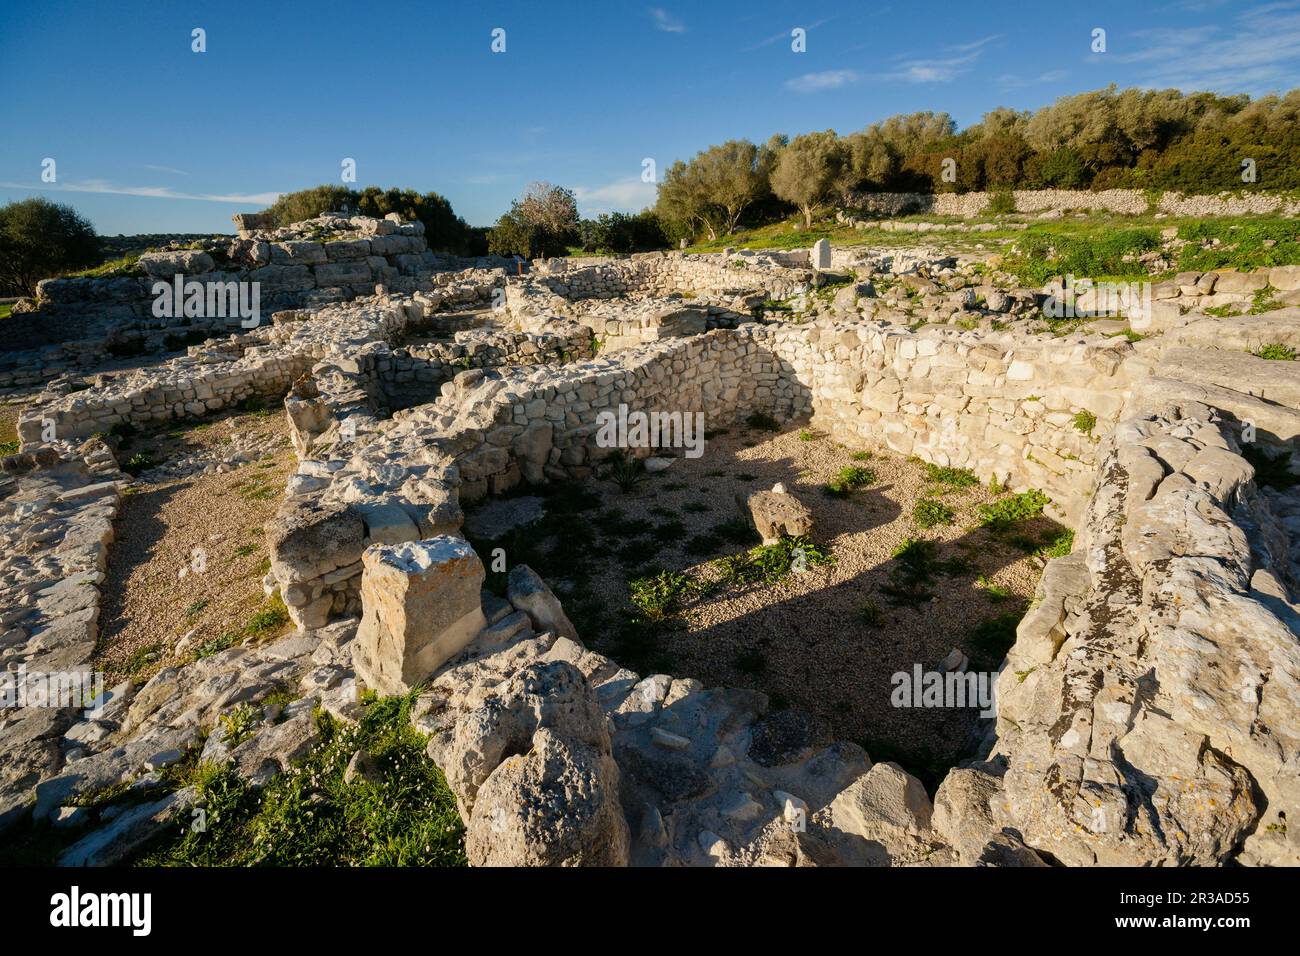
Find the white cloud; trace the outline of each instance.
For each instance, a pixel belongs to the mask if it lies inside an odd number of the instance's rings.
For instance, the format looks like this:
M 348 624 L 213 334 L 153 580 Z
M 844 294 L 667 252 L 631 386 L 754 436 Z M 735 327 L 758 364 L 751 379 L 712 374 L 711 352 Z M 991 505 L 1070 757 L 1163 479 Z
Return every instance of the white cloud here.
M 682 21 L 662 8 L 656 7 L 649 10 L 654 21 L 656 29 L 663 32 L 676 33 L 686 33 L 686 27 Z
M 792 38 L 792 30 L 796 27 L 802 27 L 808 33 L 834 19 L 834 16 L 820 19 L 808 24 L 793 24 L 788 28 L 742 50 L 742 52 L 752 52 L 782 41 L 790 42 Z
M 984 37 L 968 43 L 950 45 L 944 48 L 945 55 L 931 58 L 902 58 L 895 68 L 878 76 L 882 79 L 921 84 L 950 82 L 970 71 L 983 54 L 988 45 L 1000 39 L 1001 34 Z
M 839 88 L 858 81 L 859 77 L 855 70 L 845 69 L 804 74 L 786 81 L 786 87 L 797 92 L 807 93 Z
M 189 172 L 179 169 L 167 166 L 144 164 L 142 168 L 153 171 L 185 176 L 190 176 Z
M 167 187 L 139 186 L 124 186 L 101 180 L 86 180 L 59 184 L 31 184 L 11 182 L 0 182 L 0 187 L 24 189 L 40 192 L 49 191 L 123 195 L 174 200 L 206 201 L 228 203 L 270 205 L 282 194 L 278 192 L 269 192 L 250 194 L 200 194 L 179 192 Z
M 1300 85 L 1300 2 L 1282 2 L 1249 9 L 1225 27 L 1207 26 L 1178 29 L 1138 31 L 1130 38 L 1112 37 L 1112 53 L 1094 58 L 1100 60 L 1112 55 L 1117 62 L 1139 65 L 1139 80 L 1146 86 L 1179 88 L 1185 91 L 1206 89 L 1232 93 L 1245 92 L 1255 95 Z
M 592 188 L 579 186 L 574 189 L 575 197 L 585 214 L 619 211 L 626 212 L 637 212 L 646 207 L 654 204 L 657 196 L 657 184 L 643 182 L 639 176 L 633 176 Z

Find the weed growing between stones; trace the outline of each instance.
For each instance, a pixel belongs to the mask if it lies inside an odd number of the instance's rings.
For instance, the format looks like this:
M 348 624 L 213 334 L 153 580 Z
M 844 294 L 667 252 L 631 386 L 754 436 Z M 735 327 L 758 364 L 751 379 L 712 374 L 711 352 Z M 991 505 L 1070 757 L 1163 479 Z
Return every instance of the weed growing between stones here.
M 241 780 L 231 768 L 199 763 L 184 782 L 197 788 L 207 819 L 206 828 L 196 833 L 186 818 L 178 831 L 152 844 L 136 861 L 144 865 L 255 866 L 464 866 L 463 827 L 442 773 L 424 753 L 425 739 L 411 726 L 410 713 L 418 690 L 407 695 L 367 700 L 357 725 L 341 724 L 323 712 L 316 715 L 322 741 L 299 765 L 276 777 L 260 792 Z M 368 754 L 377 770 L 372 780 L 361 774 L 346 782 L 344 771 L 358 750 Z
M 1269 343 L 1252 353 L 1259 358 L 1272 361 L 1296 361 L 1298 352 L 1292 347 L 1279 343 Z
M 979 485 L 979 479 L 970 469 L 946 467 L 942 467 L 926 462 L 925 467 L 927 477 L 932 485 L 932 493 L 939 494 L 976 487 Z

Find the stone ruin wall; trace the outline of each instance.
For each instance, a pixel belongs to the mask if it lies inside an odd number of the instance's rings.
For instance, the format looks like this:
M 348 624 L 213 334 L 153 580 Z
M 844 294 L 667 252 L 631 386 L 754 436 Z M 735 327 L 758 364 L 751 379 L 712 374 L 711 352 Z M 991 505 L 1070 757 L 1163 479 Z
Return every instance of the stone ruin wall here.
M 153 283 L 180 275 L 203 282 L 259 282 L 260 306 L 263 314 L 373 295 L 378 284 L 393 292 L 424 293 L 462 307 L 491 303 L 491 287 L 479 298 L 466 299 L 463 292 L 446 288 L 454 275 L 491 275 L 495 287 L 501 286 L 508 261 L 499 257 L 463 258 L 429 251 L 422 223 L 354 216 L 350 221 L 357 236 L 329 241 L 294 239 L 271 240 L 261 231 L 231 241 L 231 259 L 240 268 L 219 270 L 211 254 L 194 250 L 148 253 L 139 258 L 146 277 L 76 277 L 47 279 L 39 282 L 35 312 L 17 314 L 9 321 L 10 347 L 0 359 L 0 392 L 36 385 L 69 371 L 104 364 L 118 356 L 178 349 L 188 336 L 217 336 L 241 331 L 239 318 L 153 316 Z
M 1294 597 L 1300 590 L 1300 497 L 1259 488 L 1237 442 L 1245 421 L 1258 427 L 1263 441 L 1295 449 L 1300 428 L 1300 393 L 1285 382 L 1250 382 L 1258 369 L 1221 352 L 1209 373 L 1184 352 L 1231 340 L 1232 323 L 1194 321 L 1167 334 L 1169 343 L 973 333 L 934 327 L 914 331 L 867 322 L 725 328 L 557 368 L 470 368 L 441 386 L 441 400 L 368 421 L 352 441 L 315 442 L 294 412 L 312 404 L 330 429 L 355 408 L 383 401 L 381 360 L 426 311 L 416 298 L 384 298 L 282 320 L 232 344 L 237 357 L 163 370 L 173 388 L 227 380 L 231 367 L 280 387 L 300 366 L 279 372 L 257 362 L 295 360 L 312 369 L 320 395 L 287 401 L 302 460 L 276 524 L 268 589 L 279 588 L 296 623 L 310 629 L 361 611 L 366 550 L 458 534 L 461 503 L 537 481 L 584 477 L 609 450 L 595 446 L 596 414 L 621 404 L 648 411 L 704 411 L 712 428 L 760 410 L 784 420 L 805 417 L 847 444 L 874 444 L 1047 492 L 1077 533 L 1074 553 L 1050 562 L 998 682 L 998 718 L 984 760 L 950 772 L 932 803 L 913 778 L 842 743 L 818 752 L 783 777 L 758 756 L 767 703 L 683 679 L 639 678 L 562 635 L 534 636 L 521 610 L 487 608 L 481 642 L 438 674 L 416 717 L 461 803 L 472 860 L 493 862 L 486 809 L 526 802 L 527 792 L 491 784 L 497 763 L 464 765 L 467 726 L 482 729 L 467 702 L 517 679 L 543 695 L 567 695 L 609 717 L 610 732 L 581 731 L 602 754 L 603 862 L 863 862 L 845 832 L 885 845 L 884 862 L 979 862 L 994 845 L 1024 863 L 1217 863 L 1238 852 L 1243 863 L 1295 862 L 1300 856 L 1279 823 L 1300 812 L 1295 721 L 1300 689 Z M 187 414 L 186 402 L 159 391 L 112 395 L 86 418 L 96 423 Z M 702 790 L 665 795 L 655 784 L 665 749 L 680 753 L 672 773 L 708 776 Z M 810 810 L 810 835 L 792 839 L 778 822 L 791 794 Z M 74 426 L 92 405 L 74 394 L 41 411 Z M 572 853 L 597 853 L 595 835 L 557 832 Z M 1074 413 L 1096 414 L 1093 436 L 1074 427 Z M 1240 334 L 1295 341 L 1271 327 Z M 619 778 L 630 831 L 618 821 Z M 532 748 L 558 746 L 539 729 Z M 39 443 L 24 418 L 24 446 Z
M 891 217 L 922 213 L 971 219 L 984 214 L 994 194 L 982 191 L 962 193 L 859 193 L 849 197 L 844 205 L 848 208 L 872 216 Z M 1015 211 L 1026 213 L 1063 213 L 1069 211 L 1095 211 L 1138 216 L 1151 210 L 1152 203 L 1144 191 L 1130 189 L 1094 190 L 1039 190 L 1014 190 Z M 1160 195 L 1154 211 L 1170 215 L 1195 217 L 1261 214 L 1279 214 L 1289 216 L 1300 214 L 1300 202 L 1289 197 L 1258 193 L 1246 195 L 1230 194 L 1185 196 L 1174 191 Z

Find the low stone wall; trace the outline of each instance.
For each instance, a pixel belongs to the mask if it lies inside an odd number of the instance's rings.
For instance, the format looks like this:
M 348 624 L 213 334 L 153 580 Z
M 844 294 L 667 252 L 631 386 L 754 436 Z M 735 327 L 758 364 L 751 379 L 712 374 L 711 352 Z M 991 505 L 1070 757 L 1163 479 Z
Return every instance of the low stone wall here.
M 859 193 L 849 198 L 844 206 L 859 213 L 881 217 L 891 217 L 921 213 L 964 218 L 972 218 L 984 214 L 993 194 L 988 192 L 961 193 Z M 1138 215 L 1151 211 L 1151 203 L 1144 191 L 1128 189 L 1092 190 L 1014 190 L 1015 211 L 1025 213 L 1080 211 L 1108 212 L 1124 215 Z M 1175 192 L 1167 192 L 1155 203 L 1155 211 L 1172 215 L 1197 217 L 1257 214 L 1275 214 L 1294 216 L 1300 213 L 1300 202 L 1291 198 L 1260 193 L 1225 193 L 1214 196 L 1188 196 Z
M 273 231 L 249 233 L 212 254 L 197 250 L 149 253 L 139 259 L 145 275 L 112 278 L 74 277 L 40 281 L 35 311 L 17 314 L 5 322 L 9 348 L 0 359 L 0 392 L 39 384 L 69 370 L 96 366 L 117 357 L 177 350 L 205 339 L 243 330 L 238 317 L 194 316 L 158 317 L 153 314 L 153 285 L 179 274 L 203 283 L 258 283 L 262 319 L 276 311 L 341 302 L 374 294 L 378 285 L 392 293 L 421 293 L 430 312 L 495 304 L 492 291 L 502 286 L 508 261 L 499 257 L 463 258 L 429 251 L 422 222 L 402 223 L 395 215 L 386 219 L 330 216 Z

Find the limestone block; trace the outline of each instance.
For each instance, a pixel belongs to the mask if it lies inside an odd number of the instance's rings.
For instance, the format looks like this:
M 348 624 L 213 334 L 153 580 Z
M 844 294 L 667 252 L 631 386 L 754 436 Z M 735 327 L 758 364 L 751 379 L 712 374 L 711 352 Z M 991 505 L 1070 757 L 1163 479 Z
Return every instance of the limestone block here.
M 810 509 L 779 485 L 771 491 L 761 491 L 749 496 L 745 503 L 764 544 L 773 544 L 779 541 L 783 534 L 796 537 L 808 534 L 812 527 L 812 515 Z
M 354 662 L 358 676 L 369 686 L 384 694 L 404 693 L 432 675 L 438 667 L 465 647 L 487 623 L 480 604 L 480 589 L 486 573 L 477 555 L 464 539 L 441 536 L 430 539 L 393 545 L 373 545 L 365 551 L 361 591 L 363 614 L 354 647 Z

